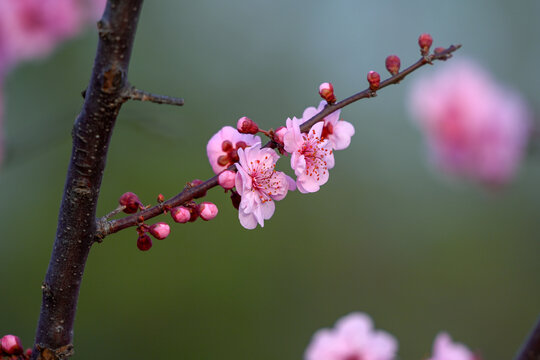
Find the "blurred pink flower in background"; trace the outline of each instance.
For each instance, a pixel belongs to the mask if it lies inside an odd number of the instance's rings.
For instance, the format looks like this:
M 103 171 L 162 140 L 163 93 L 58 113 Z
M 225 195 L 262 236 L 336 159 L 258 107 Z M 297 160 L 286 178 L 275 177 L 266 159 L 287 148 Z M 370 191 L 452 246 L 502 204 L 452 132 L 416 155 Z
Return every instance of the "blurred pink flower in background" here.
M 311 342 L 305 352 L 305 360 L 388 360 L 395 359 L 398 345 L 397 341 L 393 336 L 383 331 L 377 331 L 373 329 L 373 324 L 371 319 L 368 315 L 361 313 L 352 313 L 336 321 L 335 328 L 319 330 L 313 337 Z
M 456 60 L 431 76 L 425 77 L 414 83 L 410 94 L 409 105 L 410 112 L 426 137 L 433 162 L 441 169 L 450 174 L 467 178 L 489 186 L 506 184 L 513 177 L 524 154 L 531 128 L 531 114 L 524 100 L 515 92 L 498 84 L 481 66 L 469 60 Z
M 0 32 L 3 46 L 2 51 L 12 64 L 18 61 L 47 55 L 56 47 L 58 43 L 77 34 L 82 26 L 83 11 L 78 0 L 0 0 Z
M 465 346 L 459 343 L 453 343 L 451 337 L 446 333 L 440 333 L 436 338 L 434 342 L 433 348 L 433 352 L 432 357 L 428 360 L 475 360 L 476 358 L 474 354 Z

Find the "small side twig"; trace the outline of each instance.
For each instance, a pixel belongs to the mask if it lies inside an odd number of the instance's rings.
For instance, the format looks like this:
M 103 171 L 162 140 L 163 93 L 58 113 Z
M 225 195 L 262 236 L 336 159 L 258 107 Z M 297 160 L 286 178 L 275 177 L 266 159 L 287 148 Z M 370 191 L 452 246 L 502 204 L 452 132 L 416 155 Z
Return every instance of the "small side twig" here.
M 124 93 L 124 100 L 130 100 L 147 101 L 159 104 L 165 104 L 179 106 L 184 106 L 184 99 L 172 97 L 164 95 L 158 95 L 154 94 L 138 89 L 134 87 L 128 87 Z

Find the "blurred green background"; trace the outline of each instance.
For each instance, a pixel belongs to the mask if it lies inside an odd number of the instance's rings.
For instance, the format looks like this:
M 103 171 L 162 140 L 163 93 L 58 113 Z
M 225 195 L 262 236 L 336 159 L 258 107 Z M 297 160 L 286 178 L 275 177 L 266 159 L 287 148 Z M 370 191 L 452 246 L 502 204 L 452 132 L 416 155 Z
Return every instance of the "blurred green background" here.
M 378 97 L 351 105 L 341 115 L 357 127 L 350 148 L 337 154 L 329 182 L 315 195 L 292 193 L 278 205 L 274 216 L 263 229 L 246 231 L 240 225 L 228 197 L 216 188 L 207 197 L 221 208 L 215 221 L 172 226 L 172 235 L 144 254 L 137 249 L 134 228 L 114 235 L 92 249 L 82 286 L 75 329 L 76 359 L 301 359 L 313 333 L 352 311 L 367 312 L 378 327 L 398 337 L 400 359 L 422 359 L 428 355 L 437 332 L 444 330 L 488 359 L 511 359 L 540 313 L 540 153 L 533 154 L 524 163 L 515 182 L 501 192 L 489 193 L 475 185 L 447 182 L 428 167 L 422 139 L 406 112 L 405 101 L 411 79 L 382 91 Z M 492 0 L 447 2 L 422 0 L 400 1 L 177 1 L 148 1 L 143 8 L 130 70 L 130 82 L 144 90 L 186 98 L 184 108 L 132 102 L 123 108 L 113 137 L 99 205 L 100 216 L 116 207 L 118 197 L 126 191 L 136 192 L 145 204 L 154 202 L 158 192 L 169 197 L 179 192 L 188 180 L 213 176 L 205 154 L 206 141 L 220 128 L 246 115 L 268 128 L 281 126 L 288 116 L 301 116 L 304 107 L 318 104 L 318 84 L 331 80 L 340 99 L 366 87 L 365 75 L 370 69 L 385 74 L 384 59 L 389 54 L 398 53 L 404 66 L 418 59 L 417 35 L 431 32 L 437 47 L 461 42 L 464 48 L 455 55 L 476 58 L 501 81 L 521 91 L 538 113 L 540 78 L 536 75 L 540 53 L 540 2 Z M 61 47 L 48 59 L 20 65 L 5 83 L 7 158 L 0 173 L 0 216 L 2 223 L 0 265 L 2 292 L 0 299 L 0 334 L 17 333 L 27 347 L 32 343 L 41 301 L 40 285 L 48 265 L 71 146 L 70 129 L 83 101 L 80 94 L 89 79 L 97 36 L 93 29 Z M 412 79 L 444 67 L 445 63 L 413 73 Z

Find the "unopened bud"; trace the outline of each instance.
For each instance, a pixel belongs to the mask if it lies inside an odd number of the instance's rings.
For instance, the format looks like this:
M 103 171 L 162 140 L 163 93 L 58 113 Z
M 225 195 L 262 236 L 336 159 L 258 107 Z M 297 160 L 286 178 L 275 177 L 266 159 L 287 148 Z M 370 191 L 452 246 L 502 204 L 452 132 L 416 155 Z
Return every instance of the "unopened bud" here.
M 163 222 L 159 222 L 150 226 L 149 231 L 156 239 L 161 240 L 165 239 L 170 233 L 170 228 L 168 224 Z
M 236 173 L 232 171 L 228 170 L 224 170 L 218 177 L 218 182 L 220 186 L 227 190 L 232 189 L 235 185 Z
M 239 119 L 237 123 L 237 129 L 240 133 L 245 134 L 255 134 L 259 131 L 259 127 L 258 126 L 254 121 L 249 118 L 244 116 Z
M 197 220 L 199 216 L 199 212 L 198 210 L 199 208 L 197 204 L 193 204 L 195 205 L 193 207 L 189 207 L 190 215 L 191 215 L 189 221 L 189 222 L 193 222 Z
M 386 58 L 385 64 L 387 69 L 390 73 L 390 74 L 395 75 L 399 73 L 400 65 L 400 58 L 396 55 L 391 55 Z
M 157 202 L 159 203 L 163 203 L 165 199 L 163 194 L 160 193 L 157 198 Z
M 119 204 L 126 207 L 122 210 L 126 213 L 130 214 L 135 213 L 141 208 L 142 208 L 142 204 L 139 199 L 137 195 L 131 192 L 125 192 L 119 199 Z
M 274 133 L 275 135 L 273 140 L 279 143 L 282 144 L 284 143 L 284 136 L 287 131 L 287 128 L 283 126 L 277 128 Z
M 434 53 L 438 55 L 439 54 L 443 53 L 446 49 L 443 47 L 438 47 L 434 49 Z
M 171 216 L 175 222 L 180 223 L 185 223 L 189 221 L 191 217 L 191 213 L 189 209 L 183 206 L 179 206 L 174 208 L 170 210 Z
M 425 56 L 429 53 L 429 50 L 432 44 L 433 40 L 430 34 L 426 33 L 424 33 L 419 36 L 418 41 L 419 47 L 420 45 L 420 50 L 422 55 Z
M 28 348 L 27 350 L 26 348 L 25 354 L 27 358 L 30 358 L 32 354 L 32 348 Z
M 5 335 L 0 339 L 1 349 L 4 353 L 11 355 L 18 355 L 23 353 L 23 348 L 19 337 L 14 335 Z
M 370 85 L 370 89 L 375 92 L 378 88 L 379 90 L 380 82 L 380 76 L 377 72 L 373 71 L 370 71 L 367 76 L 367 79 Z
M 216 205 L 210 202 L 202 202 L 199 206 L 199 212 L 200 216 L 203 220 L 207 221 L 211 220 L 216 217 L 218 213 L 218 209 Z
M 137 240 L 137 246 L 141 251 L 145 251 L 149 250 L 152 246 L 152 239 L 146 234 L 140 234 Z
M 319 93 L 322 98 L 328 102 L 326 103 L 332 104 L 336 102 L 336 98 L 334 94 L 334 90 L 332 84 L 328 82 L 324 82 L 326 83 L 322 83 L 319 87 Z

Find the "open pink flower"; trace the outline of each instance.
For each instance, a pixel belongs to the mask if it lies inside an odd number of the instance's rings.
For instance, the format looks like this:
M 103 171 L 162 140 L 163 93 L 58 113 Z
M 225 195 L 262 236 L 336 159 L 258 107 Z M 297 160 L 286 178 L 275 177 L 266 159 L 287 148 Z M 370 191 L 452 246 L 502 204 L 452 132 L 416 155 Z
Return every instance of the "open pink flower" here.
M 239 218 L 241 225 L 248 229 L 253 229 L 259 224 L 262 228 L 264 225 L 264 220 L 270 219 L 275 210 L 275 206 L 274 201 L 282 200 L 286 195 L 289 190 L 295 190 L 294 181 L 284 173 L 275 170 L 275 164 L 279 158 L 274 150 L 267 148 L 260 149 L 262 144 L 258 143 L 250 147 L 238 150 L 239 161 L 236 165 L 238 171 L 236 177 L 236 190 L 241 197 L 241 201 L 239 207 Z
M 3 57 L 8 57 L 12 63 L 20 60 L 47 55 L 58 43 L 77 34 L 82 26 L 82 11 L 80 0 L 2 0 L 0 4 L 0 42 L 2 46 Z
M 291 154 L 291 166 L 297 177 L 296 184 L 300 192 L 305 193 L 315 192 L 319 190 L 321 185 L 325 184 L 328 180 L 329 176 L 328 170 L 334 166 L 334 158 L 330 141 L 321 139 L 323 130 L 323 123 L 319 122 L 312 127 L 308 133 L 301 133 L 299 128 L 300 120 L 296 118 L 290 119 L 286 121 L 287 127 L 287 131 L 283 138 L 285 151 Z
M 261 142 L 261 137 L 248 134 L 240 134 L 237 129 L 230 126 L 225 126 L 208 141 L 207 148 L 207 156 L 214 172 L 218 174 L 234 163 L 238 162 L 238 150 Z
M 305 360 L 389 360 L 395 358 L 398 346 L 395 338 L 387 332 L 374 330 L 372 320 L 368 315 L 361 313 L 352 313 L 342 318 L 338 321 L 333 329 L 323 329 L 318 331 L 313 337 L 311 342 L 307 348 L 304 355 Z
M 467 347 L 462 344 L 458 343 L 453 343 L 451 337 L 446 333 L 440 333 L 436 338 L 434 342 L 433 348 L 433 352 L 432 357 L 428 360 L 475 360 L 475 356 Z
M 349 122 L 339 119 L 340 114 L 340 110 L 338 110 L 324 118 L 324 125 L 322 135 L 322 139 L 327 139 L 330 141 L 331 145 L 334 150 L 342 150 L 346 148 L 350 145 L 351 139 L 355 132 L 354 126 Z M 304 110 L 301 121 L 302 123 L 308 120 L 324 109 L 327 103 L 324 99 L 317 108 L 313 107 L 309 107 Z
M 500 185 L 508 182 L 514 174 L 523 155 L 528 140 L 531 122 L 530 112 L 522 98 L 516 93 L 497 84 L 485 70 L 471 61 L 457 61 L 446 66 L 443 70 L 431 77 L 422 79 L 414 85 L 410 98 L 410 110 L 427 139 L 433 161 L 436 165 L 447 173 L 468 178 L 489 185 Z

